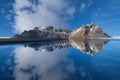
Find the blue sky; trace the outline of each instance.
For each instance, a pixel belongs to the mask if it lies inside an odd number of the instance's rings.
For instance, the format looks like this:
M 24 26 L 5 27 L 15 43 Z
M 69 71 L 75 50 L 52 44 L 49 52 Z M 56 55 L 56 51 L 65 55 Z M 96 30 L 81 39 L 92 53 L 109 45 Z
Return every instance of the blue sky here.
M 120 0 L 0 0 L 0 37 L 3 37 L 12 36 L 17 33 L 20 33 L 26 29 L 28 30 L 32 29 L 36 26 L 44 26 L 51 25 L 55 27 L 67 28 L 71 30 L 73 30 L 79 27 L 84 24 L 89 24 L 87 23 L 93 22 L 97 25 L 101 27 L 105 32 L 112 36 L 120 36 L 120 9 L 119 4 L 120 6 Z

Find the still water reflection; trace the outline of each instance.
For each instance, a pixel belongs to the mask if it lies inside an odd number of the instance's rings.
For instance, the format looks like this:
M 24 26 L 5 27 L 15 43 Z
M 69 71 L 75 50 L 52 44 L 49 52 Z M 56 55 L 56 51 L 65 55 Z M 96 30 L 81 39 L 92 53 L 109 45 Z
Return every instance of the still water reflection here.
M 55 50 L 56 49 L 68 48 L 72 46 L 73 47 L 76 49 L 80 50 L 82 53 L 91 54 L 89 55 L 94 55 L 94 53 L 98 52 L 102 49 L 103 45 L 107 43 L 109 41 L 107 40 L 90 40 L 86 39 L 76 40 L 70 39 L 72 40 L 65 40 L 57 41 L 45 42 L 33 43 L 29 44 L 31 43 L 25 45 L 25 47 L 30 47 L 37 51 L 37 49 L 38 51 L 40 47 L 44 49 L 43 50 L 51 52 Z
M 61 41 L 39 42 L 28 43 L 11 45 L 3 45 L 3 43 L 0 47 L 0 80 L 120 80 L 120 75 L 119 77 L 120 71 L 120 49 L 119 51 L 120 44 L 119 46 L 120 42 L 118 41 L 110 41 L 110 42 L 107 40 L 76 40 L 63 40 Z

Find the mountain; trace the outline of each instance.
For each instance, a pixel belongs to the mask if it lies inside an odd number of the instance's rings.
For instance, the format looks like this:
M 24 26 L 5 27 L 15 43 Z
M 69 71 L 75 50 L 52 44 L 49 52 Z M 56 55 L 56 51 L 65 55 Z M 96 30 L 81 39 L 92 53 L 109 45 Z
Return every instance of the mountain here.
M 36 41 L 40 41 L 55 40 L 62 40 L 77 39 L 75 40 L 82 39 L 89 39 L 104 38 L 102 39 L 107 38 L 111 39 L 109 38 L 111 38 L 108 34 L 104 33 L 102 29 L 98 26 L 97 26 L 92 23 L 90 24 L 81 26 L 81 27 L 71 32 L 70 30 L 58 28 L 58 29 L 51 27 L 53 26 L 48 26 L 44 28 L 41 29 L 41 30 L 37 27 L 33 28 L 35 29 L 29 30 L 28 31 L 26 30 L 20 34 L 17 34 L 10 38 L 2 38 L 1 37 L 0 42 L 25 42 Z
M 51 26 L 48 26 L 42 30 L 38 30 L 40 29 L 37 27 L 36 27 L 32 30 L 27 31 L 26 29 L 23 33 L 19 34 L 17 34 L 11 38 L 15 39 L 19 39 L 30 40 L 48 40 L 61 39 L 65 39 L 69 38 L 70 31 L 65 29 L 56 29 Z
M 106 33 L 104 33 L 102 29 L 98 26 L 97 26 L 92 23 L 90 24 L 84 25 L 77 29 L 71 32 L 70 37 L 71 38 L 77 39 L 84 38 L 109 38 L 110 36 Z

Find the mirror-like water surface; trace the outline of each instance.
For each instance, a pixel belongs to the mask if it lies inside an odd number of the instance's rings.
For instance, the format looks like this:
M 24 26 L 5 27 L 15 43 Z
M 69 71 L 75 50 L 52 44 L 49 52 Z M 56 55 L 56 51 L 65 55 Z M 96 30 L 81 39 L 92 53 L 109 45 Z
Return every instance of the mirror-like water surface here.
M 1 44 L 0 49 L 0 80 L 120 80 L 120 75 L 119 77 L 120 71 L 120 41 L 97 40 L 72 40 L 66 41 L 68 40 L 64 40 L 62 41 L 58 41 L 42 42 L 38 42 L 19 44 L 10 45 L 12 44 L 7 45 L 5 44 Z

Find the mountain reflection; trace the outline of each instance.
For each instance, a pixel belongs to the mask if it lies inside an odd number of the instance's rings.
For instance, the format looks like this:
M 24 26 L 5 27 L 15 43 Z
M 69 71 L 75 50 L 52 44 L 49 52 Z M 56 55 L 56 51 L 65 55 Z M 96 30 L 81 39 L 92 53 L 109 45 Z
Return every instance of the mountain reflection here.
M 71 45 L 75 48 L 80 50 L 82 53 L 86 53 L 91 55 L 95 55 L 93 54 L 96 53 L 100 51 L 102 49 L 103 45 L 107 43 L 109 41 L 107 40 L 91 40 L 84 39 L 80 40 L 70 40 Z
M 66 48 L 70 47 L 70 45 L 69 40 L 58 40 L 60 41 L 55 41 L 41 42 L 37 42 L 29 44 L 25 44 L 25 47 L 29 47 L 32 48 L 37 51 L 37 49 L 38 51 L 40 47 L 44 49 L 46 51 L 51 52 L 55 50 L 56 49 Z
M 58 49 L 67 48 L 71 46 L 79 50 L 83 53 L 90 54 L 90 55 L 94 55 L 94 53 L 96 53 L 100 51 L 102 49 L 103 45 L 107 43 L 109 41 L 107 40 L 97 40 L 99 39 L 95 40 L 90 40 L 86 39 L 76 40 L 71 39 L 69 40 L 61 40 L 57 41 L 43 42 L 34 42 L 36 43 L 25 44 L 25 47 L 29 47 L 34 49 L 36 51 L 40 49 L 38 48 L 41 48 L 45 50 L 46 51 L 51 52 L 55 50 L 56 49 Z

